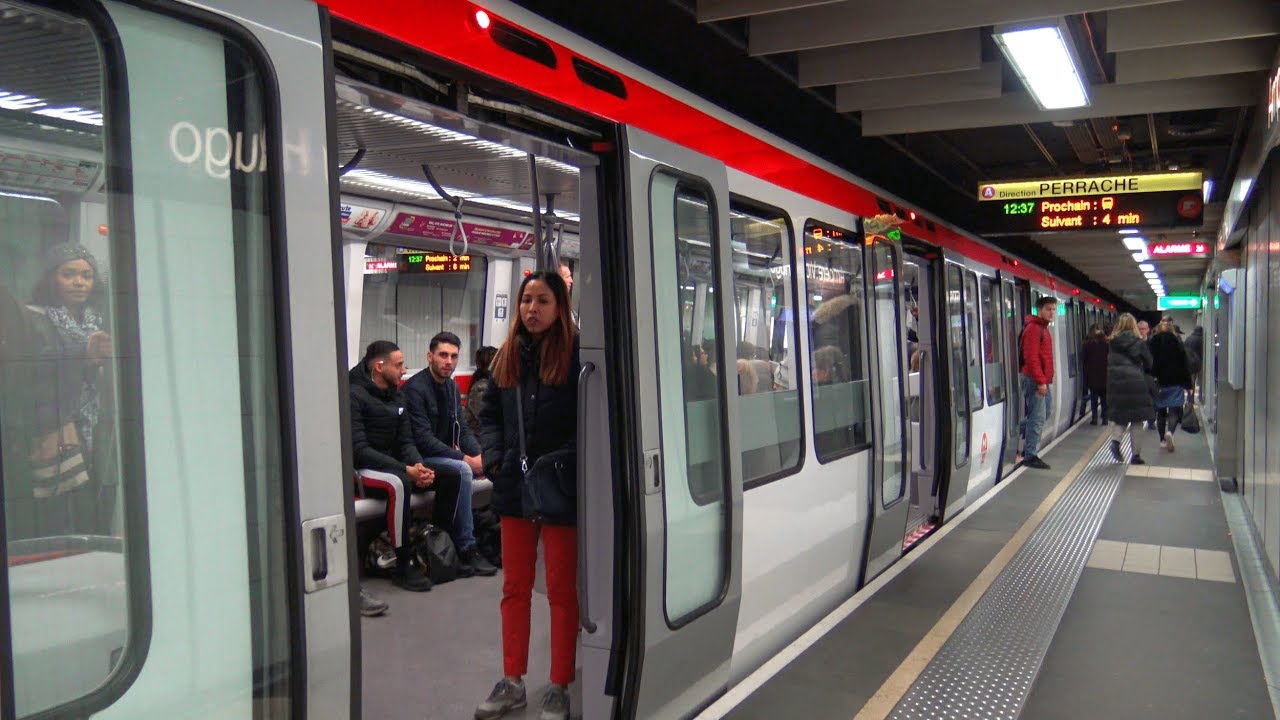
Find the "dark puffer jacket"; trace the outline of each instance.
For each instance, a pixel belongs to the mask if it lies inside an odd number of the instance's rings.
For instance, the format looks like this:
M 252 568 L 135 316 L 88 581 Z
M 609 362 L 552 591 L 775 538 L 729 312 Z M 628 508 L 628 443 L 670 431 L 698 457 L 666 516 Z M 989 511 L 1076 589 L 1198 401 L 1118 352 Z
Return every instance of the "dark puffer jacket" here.
M 353 460 L 355 469 L 369 469 L 403 473 L 406 467 L 420 463 L 422 459 L 414 443 L 413 433 L 404 397 L 399 388 L 379 388 L 373 381 L 367 369 L 360 363 L 349 372 Z
M 1179 387 L 1190 388 L 1192 383 L 1187 354 L 1182 342 L 1173 332 L 1161 332 L 1154 335 L 1147 344 L 1153 359 L 1151 373 L 1156 379 L 1161 387 Z
M 1192 332 L 1185 342 L 1185 346 L 1188 357 L 1188 363 L 1190 372 L 1193 376 L 1201 374 L 1203 364 L 1204 342 L 1204 333 L 1203 328 L 1198 326 Z
M 580 365 L 578 344 L 576 340 L 569 374 L 564 384 L 552 386 L 540 382 L 537 348 L 525 338 L 520 338 L 521 380 L 518 388 L 502 389 L 496 382 L 488 385 L 480 412 L 482 460 L 486 474 L 493 482 L 492 504 L 500 515 L 533 519 L 525 510 L 523 500 L 523 475 L 521 470 L 515 391 L 520 390 L 524 413 L 527 459 L 530 468 L 541 455 L 562 449 L 575 449 L 577 429 L 577 384 Z M 576 524 L 576 500 L 563 507 L 544 508 L 540 520 L 555 524 Z
M 1152 356 L 1147 344 L 1133 332 L 1124 331 L 1112 339 L 1108 361 L 1107 394 L 1108 420 L 1120 424 L 1153 421 L 1156 415 L 1154 401 L 1148 381 L 1148 373 L 1152 364 Z

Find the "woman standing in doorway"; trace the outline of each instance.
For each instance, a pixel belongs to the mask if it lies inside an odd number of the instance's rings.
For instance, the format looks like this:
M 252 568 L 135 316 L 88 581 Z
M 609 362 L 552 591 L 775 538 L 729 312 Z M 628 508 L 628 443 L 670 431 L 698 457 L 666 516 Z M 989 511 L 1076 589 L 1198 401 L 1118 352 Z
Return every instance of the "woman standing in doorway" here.
M 1136 319 L 1128 312 L 1120 316 L 1110 340 L 1107 371 L 1108 420 L 1116 424 L 1110 444 L 1111 453 L 1117 462 L 1124 462 L 1121 446 L 1122 437 L 1128 434 L 1132 441 L 1133 451 L 1131 463 L 1136 465 L 1145 464 L 1141 456 L 1141 425 L 1154 419 L 1155 410 L 1150 382 L 1155 382 L 1147 376 L 1153 362 L 1150 351 L 1139 335 Z M 1135 433 L 1133 424 L 1138 425 Z
M 576 485 L 577 380 L 580 367 L 577 332 L 570 310 L 567 284 L 557 272 L 538 271 L 525 278 L 518 293 L 518 308 L 507 339 L 494 358 L 492 369 L 493 384 L 486 393 L 480 416 L 484 469 L 494 483 L 493 505 L 501 517 L 502 560 L 504 579 L 501 613 L 504 663 L 504 676 L 474 714 L 477 720 L 491 720 L 527 704 L 523 676 L 527 673 L 530 633 L 531 596 L 534 583 L 537 544 L 541 536 L 546 564 L 547 593 L 551 616 L 551 687 L 543 698 L 540 720 L 569 720 L 569 684 L 573 681 L 579 616 L 576 579 L 577 570 Z M 530 493 L 532 487 L 546 488 L 547 468 L 553 458 L 557 483 L 552 492 Z
M 1107 408 L 1106 391 L 1109 344 L 1101 326 L 1094 324 L 1082 348 L 1086 389 L 1090 395 L 1091 425 L 1097 425 L 1099 416 L 1099 406 L 1101 405 L 1103 425 L 1107 423 Z

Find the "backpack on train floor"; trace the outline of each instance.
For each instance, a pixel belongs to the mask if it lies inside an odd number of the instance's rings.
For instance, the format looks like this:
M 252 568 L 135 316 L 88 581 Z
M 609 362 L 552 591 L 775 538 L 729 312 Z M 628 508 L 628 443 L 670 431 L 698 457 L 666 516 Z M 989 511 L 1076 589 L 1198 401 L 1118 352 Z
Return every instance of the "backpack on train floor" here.
M 428 523 L 420 523 L 411 528 L 408 539 L 408 543 L 419 565 L 431 581 L 435 584 L 447 583 L 459 577 L 460 560 L 452 539 L 444 529 Z

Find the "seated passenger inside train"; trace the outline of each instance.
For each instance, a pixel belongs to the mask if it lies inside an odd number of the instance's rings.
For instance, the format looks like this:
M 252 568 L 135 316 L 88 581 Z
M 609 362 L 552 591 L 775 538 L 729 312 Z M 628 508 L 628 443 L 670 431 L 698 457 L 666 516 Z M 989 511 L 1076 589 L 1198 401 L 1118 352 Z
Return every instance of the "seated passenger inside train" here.
M 468 424 L 464 422 L 462 396 L 458 384 L 452 377 L 457 366 L 461 341 L 455 334 L 445 331 L 436 334 L 430 341 L 426 367 L 407 381 L 402 388 L 411 425 L 414 442 L 425 466 L 434 472 L 438 482 L 458 483 L 460 490 L 452 523 L 454 543 L 457 549 L 461 575 L 495 575 L 498 570 L 477 551 L 472 512 L 472 478 L 484 476 L 480 446 Z
M 382 497 L 388 501 L 387 531 L 397 559 L 392 581 L 406 590 L 424 592 L 432 589 L 432 583 L 415 559 L 406 541 L 411 520 L 410 493 L 435 489 L 432 522 L 442 528 L 452 528 L 454 512 L 458 504 L 459 475 L 437 478 L 435 472 L 424 465 L 416 445 L 404 395 L 399 386 L 405 371 L 404 355 L 396 344 L 381 339 L 368 345 L 364 358 L 350 372 L 351 437 L 358 493 L 366 497 Z

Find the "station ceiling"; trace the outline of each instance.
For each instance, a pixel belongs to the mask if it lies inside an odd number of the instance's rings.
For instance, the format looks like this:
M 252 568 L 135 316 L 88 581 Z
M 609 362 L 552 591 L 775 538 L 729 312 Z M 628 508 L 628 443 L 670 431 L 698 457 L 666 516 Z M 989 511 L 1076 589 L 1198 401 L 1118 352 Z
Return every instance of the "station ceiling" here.
M 1280 3 L 1269 0 L 1026 0 L 1014 3 L 984 0 L 632 0 L 622 3 L 579 3 L 572 0 L 516 0 L 524 6 L 800 146 L 953 223 L 987 236 L 993 243 L 1123 306 L 1154 310 L 1155 297 L 1115 232 L 1004 234 L 983 225 L 977 214 L 977 187 L 984 181 L 1197 169 L 1218 188 L 1228 187 L 1275 61 L 1280 32 Z M 993 26 L 1058 17 L 1067 29 L 1089 88 L 1090 106 L 1048 113 L 1038 109 L 992 39 Z M 1197 291 L 1207 260 L 1153 260 L 1169 294 Z M 1215 237 L 1222 208 L 1215 188 L 1206 207 L 1203 227 L 1145 230 L 1151 242 Z

